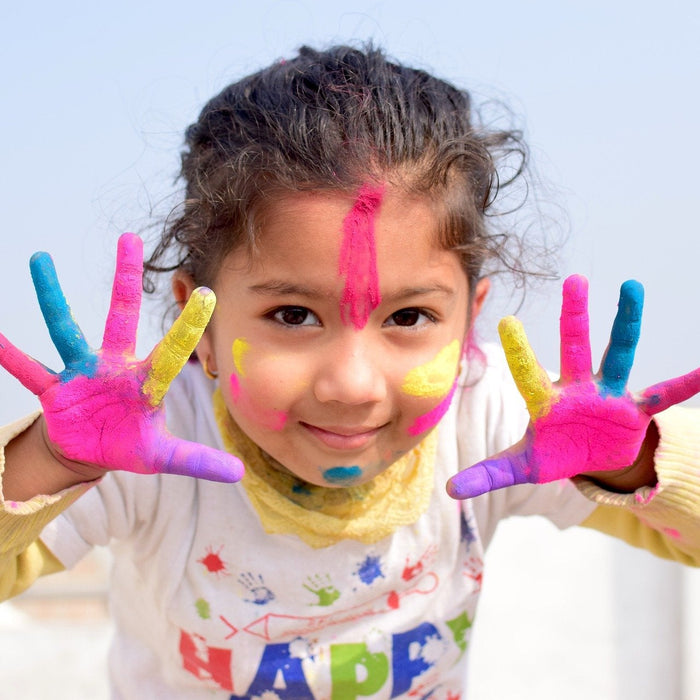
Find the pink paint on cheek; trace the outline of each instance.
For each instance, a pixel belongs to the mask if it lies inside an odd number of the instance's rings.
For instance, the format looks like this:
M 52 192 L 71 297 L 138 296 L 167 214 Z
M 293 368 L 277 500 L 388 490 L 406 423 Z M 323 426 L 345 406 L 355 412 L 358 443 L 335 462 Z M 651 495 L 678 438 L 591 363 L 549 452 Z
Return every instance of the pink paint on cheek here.
M 376 255 L 376 245 L 374 233 L 374 222 L 382 200 L 383 188 L 363 185 L 351 210 L 343 221 L 343 238 L 340 251 L 339 266 L 340 275 L 345 278 L 345 284 L 340 303 L 341 318 L 344 324 L 353 326 L 359 330 L 365 326 L 371 313 L 380 303 L 380 297 Z
M 234 402 L 238 402 L 240 397 L 241 390 L 239 377 L 235 374 L 231 374 L 230 381 L 230 387 L 232 398 Z
M 269 430 L 275 431 L 279 431 L 283 429 L 289 415 L 284 411 L 262 407 L 257 404 L 253 399 L 250 394 L 241 383 L 239 378 L 236 374 L 232 374 L 230 379 L 231 395 L 238 408 L 250 419 Z
M 455 392 L 457 385 L 455 381 L 448 395 L 436 406 L 430 411 L 422 415 L 417 417 L 408 429 L 408 433 L 413 436 L 421 434 L 435 427 L 446 413 L 449 408 Z

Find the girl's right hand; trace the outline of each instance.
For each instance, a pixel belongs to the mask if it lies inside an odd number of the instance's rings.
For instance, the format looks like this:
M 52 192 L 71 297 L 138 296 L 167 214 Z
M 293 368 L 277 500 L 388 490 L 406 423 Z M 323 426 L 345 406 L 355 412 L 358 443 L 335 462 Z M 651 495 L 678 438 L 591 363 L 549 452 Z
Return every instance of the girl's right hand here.
M 110 306 L 101 349 L 92 351 L 72 316 L 57 279 L 52 259 L 47 253 L 37 253 L 31 258 L 30 267 L 40 307 L 51 337 L 65 365 L 65 369 L 57 374 L 19 350 L 0 334 L 0 364 L 39 398 L 43 408 L 49 449 L 60 463 L 82 475 L 96 477 L 106 470 L 121 470 L 146 474 L 162 473 L 177 474 L 223 482 L 237 482 L 243 475 L 243 465 L 237 458 L 215 449 L 175 437 L 167 431 L 162 401 L 170 384 L 189 358 L 204 331 L 215 305 L 215 293 L 205 288 L 195 290 L 175 323 L 146 359 L 141 361 L 135 357 L 136 334 L 141 298 L 142 270 L 142 242 L 138 236 L 126 233 L 119 238 L 116 269 Z

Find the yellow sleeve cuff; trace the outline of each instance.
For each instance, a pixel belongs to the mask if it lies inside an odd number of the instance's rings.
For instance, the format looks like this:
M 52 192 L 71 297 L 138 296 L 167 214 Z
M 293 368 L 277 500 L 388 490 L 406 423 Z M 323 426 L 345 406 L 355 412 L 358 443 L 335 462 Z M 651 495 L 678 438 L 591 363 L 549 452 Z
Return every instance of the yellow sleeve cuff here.
M 90 482 L 76 485 L 52 495 L 38 495 L 25 502 L 6 501 L 2 489 L 2 477 L 5 463 L 4 448 L 13 438 L 31 425 L 41 413 L 37 412 L 0 429 L 0 600 L 16 595 L 28 587 L 39 576 L 61 570 L 63 566 L 38 538 L 44 527 L 66 509 L 96 482 Z

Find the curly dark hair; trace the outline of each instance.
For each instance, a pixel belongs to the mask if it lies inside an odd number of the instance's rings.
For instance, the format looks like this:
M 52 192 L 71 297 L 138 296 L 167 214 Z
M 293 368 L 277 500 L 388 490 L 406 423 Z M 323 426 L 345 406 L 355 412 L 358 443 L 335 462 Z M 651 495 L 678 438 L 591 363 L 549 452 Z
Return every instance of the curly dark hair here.
M 197 121 L 187 129 L 180 174 L 186 186 L 184 203 L 170 215 L 159 241 L 146 264 L 145 290 L 153 292 L 153 273 L 183 269 L 199 284 L 211 286 L 223 258 L 243 243 L 254 247 L 257 214 L 268 199 L 281 191 L 321 190 L 356 191 L 366 181 L 386 182 L 430 198 L 439 213 L 441 244 L 459 252 L 471 286 L 485 273 L 485 263 L 495 261 L 519 274 L 526 274 L 517 236 L 498 230 L 487 218 L 503 211 L 494 205 L 505 188 L 519 181 L 527 169 L 528 150 L 518 129 L 487 128 L 473 108 L 470 94 L 426 72 L 389 61 L 383 52 L 371 45 L 362 49 L 340 46 L 321 51 L 303 46 L 292 60 L 282 60 L 225 88 L 205 105 Z

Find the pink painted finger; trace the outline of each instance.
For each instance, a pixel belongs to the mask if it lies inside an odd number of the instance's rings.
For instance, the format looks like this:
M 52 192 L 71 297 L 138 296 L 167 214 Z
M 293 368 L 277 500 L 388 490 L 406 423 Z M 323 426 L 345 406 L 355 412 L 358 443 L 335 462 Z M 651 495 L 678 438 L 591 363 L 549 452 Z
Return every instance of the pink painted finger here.
M 700 368 L 687 374 L 652 386 L 646 389 L 642 395 L 641 408 L 648 415 L 654 415 L 674 405 L 681 403 L 694 396 L 700 392 Z
M 491 491 L 527 482 L 530 471 L 525 453 L 508 451 L 478 463 L 460 472 L 451 478 L 447 484 L 447 492 L 454 499 L 462 500 L 475 497 Z
M 22 383 L 29 391 L 38 396 L 42 394 L 54 383 L 58 380 L 56 375 L 42 364 L 21 351 L 0 333 L 0 365 Z
M 125 233 L 119 238 L 115 273 L 110 306 L 106 322 L 103 340 L 103 350 L 109 353 L 134 355 L 141 300 L 143 261 L 143 245 L 141 239 L 133 233 Z
M 244 472 L 243 464 L 239 459 L 228 453 L 200 444 L 183 440 L 167 434 L 162 440 L 161 448 L 157 457 L 157 463 L 153 465 L 158 472 L 169 474 L 175 474 L 224 483 L 234 483 L 240 481 Z
M 592 370 L 591 349 L 590 343 L 588 307 L 588 281 L 582 275 L 572 275 L 565 280 L 563 287 L 563 297 L 560 321 L 561 356 L 561 378 L 565 381 L 574 382 L 590 380 Z

